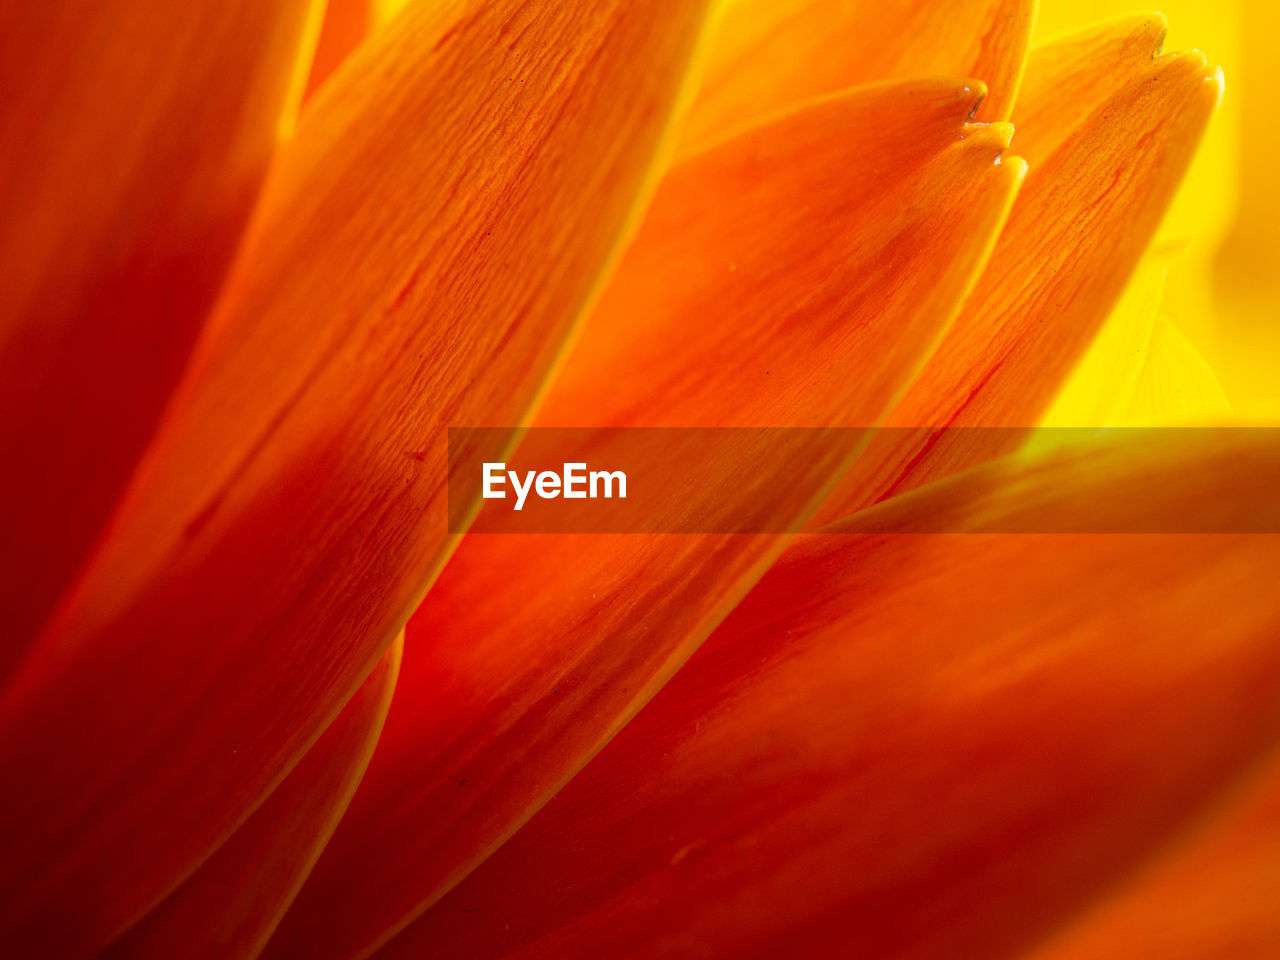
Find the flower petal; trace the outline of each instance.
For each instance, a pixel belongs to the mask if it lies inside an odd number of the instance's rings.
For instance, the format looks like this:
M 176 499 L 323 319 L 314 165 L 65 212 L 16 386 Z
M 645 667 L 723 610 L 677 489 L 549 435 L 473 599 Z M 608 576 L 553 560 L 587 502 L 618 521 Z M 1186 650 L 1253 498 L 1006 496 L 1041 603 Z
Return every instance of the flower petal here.
M 1211 53 L 1215 63 L 1221 66 L 1233 91 L 1222 103 L 1160 227 L 1157 237 L 1162 242 L 1177 240 L 1187 244 L 1192 258 L 1212 257 L 1233 223 L 1240 200 L 1242 163 L 1248 159 L 1241 142 L 1251 125 L 1243 122 L 1248 111 L 1247 98 L 1255 93 L 1256 64 L 1243 48 L 1249 37 L 1260 31 L 1265 37 L 1268 23 L 1252 22 L 1241 0 L 1223 0 L 1208 4 L 1200 0 L 1164 0 L 1156 6 L 1161 13 L 1147 13 L 1148 18 L 1169 22 L 1169 36 L 1165 43 L 1173 49 L 1193 48 Z M 1107 18 L 1131 15 L 1135 5 L 1108 0 L 1039 0 L 1032 44 Z M 1176 296 L 1199 301 L 1191 285 L 1182 286 L 1177 275 L 1170 276 Z M 1248 76 L 1244 96 L 1233 85 Z M 1191 272 L 1193 285 L 1202 282 L 1197 270 Z
M 1108 21 L 1032 48 L 1015 112 L 1019 150 L 1031 167 L 1044 163 L 1088 123 L 1090 115 L 1124 88 L 1160 54 L 1169 27 L 1164 15 L 1152 12 Z
M 1019 160 L 997 162 L 1009 130 L 966 124 L 977 96 L 963 81 L 928 81 L 863 88 L 823 101 L 738 136 L 673 170 L 537 422 L 547 424 L 756 426 L 867 423 L 899 392 L 950 317 L 983 261 L 1024 170 Z M 426 908 L 552 795 L 670 676 L 782 547 L 782 536 L 669 536 L 488 536 L 467 538 L 411 624 L 401 691 L 363 788 L 267 953 L 273 957 L 361 955 Z
M 325 7 L 324 18 L 307 82 L 305 96 L 309 98 L 332 72 L 343 62 L 370 31 L 375 16 L 372 6 L 373 0 L 328 0 Z
M 1041 420 L 1040 426 L 1076 428 L 1127 425 L 1128 412 L 1132 409 L 1152 340 L 1169 268 L 1170 252 L 1152 250 L 1140 261 L 1112 312 Z
M 886 420 L 891 427 L 1030 427 L 1036 424 L 1109 313 L 1155 229 L 1222 91 L 1222 78 L 1197 54 L 1147 58 L 1118 91 L 1105 100 L 1029 175 L 989 264 L 963 311 L 908 392 Z M 910 430 L 882 432 L 819 513 L 819 524 L 1004 452 L 986 434 L 977 445 L 968 431 L 953 430 L 945 435 Z M 1056 57 L 1051 62 L 1074 63 L 1074 58 Z M 1010 442 L 1017 443 L 1017 431 L 1009 430 Z
M 519 423 L 613 254 L 643 189 L 703 26 L 704 5 L 683 0 L 578 0 L 542 6 L 506 0 L 410 6 L 325 85 L 274 167 L 245 249 L 181 388 L 96 558 L 0 701 L 0 768 L 7 772 L 0 819 L 13 834 L 0 843 L 0 940 L 70 950 L 114 938 L 219 844 L 314 741 L 393 639 L 447 555 L 445 424 Z
M 1210 52 L 1227 77 L 1227 92 L 1161 222 L 1154 244 L 1179 247 L 1170 269 L 1163 311 L 1230 381 L 1238 369 L 1231 361 L 1234 353 L 1266 358 L 1273 368 L 1278 358 L 1259 331 L 1234 330 L 1229 337 L 1225 314 L 1221 312 L 1222 294 L 1244 289 L 1248 282 L 1243 276 L 1219 274 L 1220 266 L 1235 262 L 1242 248 L 1220 249 L 1239 209 L 1253 214 L 1264 209 L 1254 196 L 1241 207 L 1249 156 L 1248 144 L 1254 131 L 1269 124 L 1245 121 L 1251 111 L 1250 97 L 1261 97 L 1261 116 L 1269 115 L 1273 98 L 1260 81 L 1261 64 L 1271 58 L 1264 40 L 1260 41 L 1261 56 L 1246 55 L 1243 45 L 1247 38 L 1267 38 L 1271 33 L 1266 22 L 1250 22 L 1242 0 L 1162 0 L 1159 7 L 1170 24 L 1169 44 L 1174 49 L 1190 46 Z M 1042 0 L 1038 9 L 1036 36 L 1125 11 L 1114 0 Z M 1235 380 L 1231 390 L 1238 393 L 1244 384 Z
M 283 119 L 292 113 L 288 97 L 302 51 L 311 0 L 229 3 L 212 0 L 106 0 L 95 3 L 5 3 L 0 10 L 0 84 L 6 103 L 0 118 L 0 182 L 4 196 L 0 230 L 0 443 L 6 465 L 0 472 L 0 568 L 0 605 L 6 613 L 0 646 L 0 680 L 13 668 L 90 550 L 143 447 L 178 376 L 241 236 Z
M 1020 80 L 1036 7 L 1030 0 L 956 0 L 942 4 L 921 0 L 897 0 L 876 4 L 849 3 L 845 0 L 737 0 L 727 8 L 698 98 L 682 130 L 685 143 L 693 146 L 811 98 L 865 83 L 925 76 L 971 76 L 984 82 L 991 93 L 979 108 L 979 120 L 1008 120 Z
M 1275 891 L 1280 888 L 1280 766 L 1275 757 L 1202 825 L 1097 907 L 1071 923 L 1044 948 L 1029 954 L 1029 960 L 1124 960 L 1137 956 L 1156 956 L 1169 960 L 1270 960 L 1280 954 L 1280 911 L 1276 909 Z
M 402 653 L 403 634 L 389 649 L 370 676 L 314 746 L 271 795 L 219 850 L 147 917 L 100 955 L 103 959 L 203 957 L 215 960 L 256 957 L 294 897 L 337 825 L 367 767 L 390 706 Z
M 667 687 L 556 798 L 487 862 L 377 956 L 382 960 L 401 957 L 851 956 L 983 960 L 1016 956 L 1158 847 L 1280 736 L 1280 609 L 1270 588 L 1280 549 L 1277 535 L 1025 535 L 872 536 L 818 535 L 801 538 Z M 1050 466 L 999 462 L 981 470 L 993 494 L 983 524 L 1058 516 L 1083 499 L 1118 501 L 1157 523 L 1211 506 L 1226 520 L 1280 522 L 1274 490 L 1280 471 L 1273 431 L 1260 442 L 1240 431 L 1152 447 L 1099 446 Z M 931 530 L 931 512 L 954 509 L 952 490 L 967 473 L 865 513 L 895 508 Z
M 1171 423 L 1211 424 L 1224 422 L 1232 418 L 1232 408 L 1213 370 L 1183 332 L 1165 316 L 1156 322 L 1147 356 L 1136 387 L 1132 408 L 1125 411 L 1125 422 L 1136 425 L 1157 425 Z

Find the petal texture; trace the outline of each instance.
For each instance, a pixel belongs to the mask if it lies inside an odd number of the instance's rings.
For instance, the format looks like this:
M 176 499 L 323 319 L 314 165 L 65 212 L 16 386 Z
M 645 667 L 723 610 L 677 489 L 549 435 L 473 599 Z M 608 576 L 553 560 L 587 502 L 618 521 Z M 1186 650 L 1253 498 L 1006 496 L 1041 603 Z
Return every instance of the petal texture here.
M 6 99 L 0 118 L 0 266 L 0 449 L 5 450 L 0 492 L 6 507 L 0 519 L 0 601 L 6 621 L 0 645 L 0 679 L 14 666 L 87 555 L 153 429 L 224 275 L 256 196 L 290 99 L 312 0 L 253 2 L 138 0 L 73 0 L 59 3 L 6 3 L 0 10 L 0 84 Z
M 1168 29 L 1166 18 L 1158 13 L 1146 13 L 1107 21 L 1033 48 L 1015 109 L 1019 149 L 1030 165 L 1037 166 L 1048 159 L 1089 120 L 1090 115 L 1125 86 L 1134 76 L 1150 66 L 1150 60 L 1160 55 Z
M 381 958 L 793 956 L 984 960 L 1014 956 L 1083 906 L 1179 828 L 1280 736 L 1280 607 L 1266 589 L 1280 549 L 1275 535 L 1020 535 L 862 536 L 848 534 L 803 536 L 666 688 L 555 799 L 485 864 L 377 956 Z M 1184 444 L 1102 447 L 1044 464 L 997 463 L 983 473 L 991 510 L 960 531 L 1068 511 L 1082 497 L 1126 506 L 1157 523 L 1212 504 L 1227 518 L 1280 520 L 1272 486 L 1280 470 L 1273 434 L 1257 445 L 1239 433 Z M 886 504 L 931 527 L 931 512 L 955 508 L 951 489 L 967 474 Z
M 979 270 L 1024 170 L 1019 161 L 997 162 L 1009 130 L 966 123 L 980 92 L 959 81 L 925 81 L 855 90 L 769 122 L 688 161 L 668 175 L 643 226 L 537 420 L 538 425 L 736 426 L 862 424 L 874 419 L 917 368 Z M 468 536 L 411 624 L 401 691 L 365 784 L 267 955 L 361 956 L 438 898 L 554 793 L 670 676 L 782 547 L 781 536 Z M 797 477 L 820 496 L 844 464 L 828 463 L 812 476 Z M 601 429 L 603 450 L 617 432 Z
M 687 144 L 695 145 L 749 122 L 783 110 L 809 98 L 861 84 L 932 75 L 973 77 L 987 84 L 989 96 L 978 108 L 978 120 L 1008 120 L 1022 73 L 1036 5 L 1028 0 L 960 0 L 943 4 L 920 0 L 893 0 L 878 4 L 849 3 L 844 0 L 738 0 L 727 7 L 703 85 L 682 133 Z
M 1029 175 L 986 271 L 939 347 L 886 422 L 893 427 L 1031 427 L 1037 423 L 1107 317 L 1156 228 L 1221 94 L 1222 78 L 1198 54 L 1150 56 L 1136 53 L 1140 67 L 1065 137 L 1049 137 L 1060 144 Z M 818 521 L 825 522 L 1008 450 L 992 446 L 989 434 L 976 447 L 967 431 L 954 430 L 944 435 L 906 430 L 880 434 L 820 512 Z M 1054 55 L 1046 63 L 1074 65 L 1079 56 Z M 1088 37 L 1082 42 L 1110 49 L 1111 41 Z M 1095 83 L 1084 92 L 1099 92 Z
M 348 805 L 372 755 L 391 702 L 402 653 L 403 636 L 395 642 L 329 728 L 268 799 L 205 864 L 140 923 L 100 955 L 105 960 L 184 957 L 229 960 L 256 957 L 297 892 Z
M 1048 427 L 1082 427 L 1125 426 L 1141 381 L 1153 338 L 1169 265 L 1169 254 L 1151 251 L 1139 264 L 1112 312 L 1041 420 L 1041 425 Z
M 518 424 L 591 296 L 643 189 L 703 27 L 703 4 L 620 0 L 540 4 L 478 1 L 408 8 L 320 90 L 273 171 L 254 225 L 205 338 L 100 552 L 0 701 L 0 765 L 9 786 L 1 802 L 0 887 L 20 891 L 0 905 L 0 938 L 88 946 L 116 937 L 220 843 L 313 743 L 401 628 L 452 545 L 445 530 L 446 424 Z
M 1097 907 L 1069 925 L 1044 948 L 1029 955 L 1034 960 L 1117 960 L 1138 955 L 1155 955 L 1172 960 L 1268 960 L 1280 953 L 1280 912 L 1276 907 L 1274 891 L 1280 887 L 1280 764 L 1273 756 L 1262 769 L 1186 836 Z
M 1232 419 L 1233 409 L 1214 371 L 1184 333 L 1166 317 L 1161 317 L 1155 324 L 1146 362 L 1143 366 L 1135 392 L 1133 405 L 1125 414 L 1129 422 L 1140 425 L 1156 425 L 1164 423 L 1210 424 L 1228 422 Z

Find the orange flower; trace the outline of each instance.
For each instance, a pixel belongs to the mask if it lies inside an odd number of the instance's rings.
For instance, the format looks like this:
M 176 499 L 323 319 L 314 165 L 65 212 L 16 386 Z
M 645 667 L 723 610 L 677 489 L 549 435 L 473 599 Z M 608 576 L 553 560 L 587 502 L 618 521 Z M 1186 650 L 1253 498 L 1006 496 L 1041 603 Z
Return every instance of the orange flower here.
M 1029 51 L 1033 0 L 900 1 L 887 11 L 827 0 L 481 2 L 331 3 L 323 28 L 311 3 L 65 2 L 0 10 L 1 181 L 0 409 L 4 410 L 4 598 L 10 614 L 0 662 L 0 942 L 12 956 L 241 957 L 737 955 L 1012 956 L 1056 933 L 1045 960 L 1090 956 L 1143 940 L 1162 903 L 1195 903 L 1201 883 L 1261 958 L 1280 932 L 1233 881 L 1275 873 L 1275 858 L 1241 840 L 1274 834 L 1273 770 L 1234 806 L 1223 799 L 1280 734 L 1280 608 L 1265 595 L 1280 545 L 1268 534 L 1070 535 L 983 532 L 1073 509 L 1074 497 L 1116 502 L 1154 528 L 1191 511 L 1225 528 L 1275 529 L 1277 464 L 1269 434 L 1199 434 L 1140 449 L 1102 444 L 982 466 L 997 450 L 966 432 L 883 431 L 852 456 L 806 468 L 819 495 L 793 507 L 785 526 L 821 534 L 452 535 L 447 531 L 448 426 L 638 427 L 1034 426 L 1072 397 L 1071 373 L 1127 314 L 1126 284 L 1144 257 L 1221 96 L 1221 75 L 1197 53 L 1157 55 L 1164 23 L 1155 15 L 1116 20 Z M 933 529 L 941 517 L 967 536 L 887 537 L 858 531 Z M 1173 843 L 1213 803 L 1223 815 Z

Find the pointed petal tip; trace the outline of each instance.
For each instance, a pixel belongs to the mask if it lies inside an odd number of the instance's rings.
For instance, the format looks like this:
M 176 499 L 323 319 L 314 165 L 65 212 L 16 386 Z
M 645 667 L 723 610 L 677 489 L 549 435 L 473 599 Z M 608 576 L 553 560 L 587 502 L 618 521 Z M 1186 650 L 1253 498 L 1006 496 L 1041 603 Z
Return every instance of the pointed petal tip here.
M 1178 76 L 1183 76 L 1201 83 L 1205 102 L 1215 109 L 1220 105 L 1225 88 L 1225 75 L 1221 67 L 1212 63 L 1202 51 L 1194 48 L 1189 48 L 1159 55 L 1156 59 L 1165 63 L 1170 71 L 1177 71 Z
M 999 162 L 1007 170 L 1010 177 L 1019 182 L 1027 177 L 1028 165 L 1025 159 L 1017 154 L 1012 156 L 1000 158 Z
M 1130 41 L 1125 45 L 1130 49 L 1148 47 L 1152 59 L 1162 55 L 1169 28 L 1169 17 L 1161 10 L 1149 10 L 1103 17 L 1036 43 L 1035 50 L 1100 35 Z
M 963 128 L 976 124 L 974 119 L 989 92 L 985 82 L 961 76 L 937 75 L 907 79 L 884 79 L 871 83 L 845 87 L 788 103 L 772 111 L 763 113 L 739 124 L 725 127 L 708 136 L 685 136 L 671 165 L 678 166 L 693 157 L 722 147 L 753 131 L 767 128 L 785 119 L 822 106 L 846 102 L 856 91 L 903 91 L 908 99 L 922 98 L 923 102 L 937 102 L 942 111 L 939 115 L 949 122 L 954 109 L 955 121 Z
M 985 123 L 970 123 L 965 125 L 961 137 L 961 142 L 965 150 L 976 150 L 983 154 L 990 154 L 990 162 L 995 165 L 1009 165 L 1008 173 L 1016 180 L 1020 180 L 1026 174 L 1026 164 L 1020 157 L 1003 155 L 1009 148 L 1015 131 L 1014 124 L 1004 121 Z
M 1152 59 L 1162 55 L 1169 28 L 1168 17 L 1161 11 L 1152 10 L 1138 15 L 1133 19 L 1141 21 L 1135 32 L 1146 33 L 1151 39 Z
M 1179 50 L 1164 52 L 1154 58 L 1164 64 L 1171 69 L 1175 68 L 1187 72 L 1211 72 L 1207 57 L 1203 52 L 1195 48 L 1186 48 Z
M 1188 94 L 1186 109 L 1198 107 L 1205 110 L 1206 115 L 1211 114 L 1221 102 L 1225 81 L 1223 71 L 1217 64 L 1211 63 L 1204 53 L 1194 47 L 1160 54 L 1155 56 L 1146 76 L 1153 79 L 1158 76 L 1169 83 L 1184 86 Z
M 1225 74 L 1221 66 L 1207 64 L 1203 80 L 1207 95 L 1213 98 L 1213 104 L 1214 110 L 1220 106 L 1225 92 Z
M 1008 149 L 1014 133 L 1014 125 L 1006 120 L 987 123 L 967 123 L 961 138 L 967 142 L 991 148 L 1000 153 Z

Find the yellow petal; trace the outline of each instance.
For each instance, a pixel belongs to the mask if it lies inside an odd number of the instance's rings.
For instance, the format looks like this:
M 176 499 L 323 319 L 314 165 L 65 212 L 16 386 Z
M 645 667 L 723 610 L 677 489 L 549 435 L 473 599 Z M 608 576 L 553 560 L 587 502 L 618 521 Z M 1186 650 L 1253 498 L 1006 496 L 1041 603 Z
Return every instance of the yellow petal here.
M 1213 370 L 1186 336 L 1166 317 L 1160 317 L 1155 326 L 1146 361 L 1143 366 L 1131 408 L 1118 417 L 1119 425 L 1150 426 L 1174 423 L 1210 424 L 1231 419 L 1232 408 Z
M 1271 4 L 1260 3 L 1256 11 L 1245 12 L 1246 3 L 1236 0 L 1207 3 L 1202 0 L 1168 0 L 1159 4 L 1170 25 L 1169 45 L 1171 49 L 1194 48 L 1205 51 L 1224 69 L 1228 91 L 1158 233 L 1158 242 L 1180 244 L 1184 253 L 1169 276 L 1169 315 L 1216 366 L 1250 353 L 1249 340 L 1233 353 L 1231 329 L 1220 316 L 1216 296 L 1225 283 L 1214 275 L 1214 260 L 1239 211 L 1244 218 L 1259 218 L 1258 196 L 1241 198 L 1242 148 L 1266 139 L 1274 97 L 1263 93 L 1256 77 L 1273 59 L 1266 39 L 1273 34 Z M 1037 41 L 1097 19 L 1129 12 L 1130 6 L 1114 0 L 1041 0 L 1036 28 Z M 1255 170 L 1270 181 L 1274 164 L 1259 156 Z M 1242 372 L 1242 390 L 1257 389 L 1257 381 Z M 1260 343 L 1259 331 L 1252 331 L 1251 343 Z M 1273 343 L 1270 356 L 1277 359 L 1279 346 Z M 1251 332 L 1246 325 L 1234 337 Z M 1255 43 L 1258 49 L 1246 51 L 1246 45 Z
M 372 14 L 375 26 L 379 26 L 388 22 L 414 0 L 371 0 Z
M 1126 415 L 1132 409 L 1149 353 L 1169 267 L 1170 252 L 1152 251 L 1139 263 L 1120 300 L 1042 420 L 1042 425 L 1049 428 L 1074 428 L 1130 425 Z
M 1243 44 L 1248 35 L 1244 32 L 1240 0 L 1207 3 L 1202 0 L 1161 0 L 1158 16 L 1168 21 L 1167 49 L 1201 49 L 1220 65 L 1227 78 L 1229 92 L 1205 135 L 1203 143 L 1161 227 L 1161 240 L 1189 242 L 1191 256 L 1210 255 L 1218 247 L 1234 219 L 1237 201 L 1244 96 L 1234 85 L 1244 77 Z M 1133 4 L 1114 0 L 1040 0 L 1034 38 L 1039 42 L 1097 21 L 1132 13 Z M 1174 297 L 1185 298 L 1184 291 L 1175 282 Z
M 1233 409 L 1215 373 L 1198 350 L 1168 317 L 1156 315 L 1164 295 L 1164 280 L 1172 254 L 1155 250 L 1143 260 L 1116 309 L 1041 423 L 1050 430 L 1045 438 L 1051 440 L 1055 427 L 1132 427 L 1187 424 L 1203 425 L 1233 420 Z

